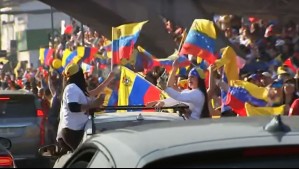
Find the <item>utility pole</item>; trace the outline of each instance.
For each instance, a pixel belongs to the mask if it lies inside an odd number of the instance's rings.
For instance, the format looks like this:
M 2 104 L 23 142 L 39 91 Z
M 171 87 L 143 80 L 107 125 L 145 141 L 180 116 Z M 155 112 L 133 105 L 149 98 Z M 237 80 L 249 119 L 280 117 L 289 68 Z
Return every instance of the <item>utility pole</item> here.
M 51 31 L 52 39 L 51 37 L 52 48 L 54 48 L 54 16 L 53 12 L 54 12 L 52 5 L 51 7 Z

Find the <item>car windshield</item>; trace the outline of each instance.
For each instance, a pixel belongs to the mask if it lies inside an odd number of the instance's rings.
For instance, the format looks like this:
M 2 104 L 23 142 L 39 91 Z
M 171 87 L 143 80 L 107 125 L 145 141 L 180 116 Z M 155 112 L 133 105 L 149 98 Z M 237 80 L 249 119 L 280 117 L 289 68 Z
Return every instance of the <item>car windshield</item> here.
M 130 112 L 116 113 L 118 112 L 113 113 L 109 112 L 111 113 L 102 114 L 102 115 L 95 116 L 94 122 L 96 127 L 96 133 L 99 133 L 104 131 L 111 130 L 119 129 L 123 128 L 136 126 L 148 124 L 164 122 L 177 121 L 185 120 L 177 114 L 173 113 L 155 112 Z

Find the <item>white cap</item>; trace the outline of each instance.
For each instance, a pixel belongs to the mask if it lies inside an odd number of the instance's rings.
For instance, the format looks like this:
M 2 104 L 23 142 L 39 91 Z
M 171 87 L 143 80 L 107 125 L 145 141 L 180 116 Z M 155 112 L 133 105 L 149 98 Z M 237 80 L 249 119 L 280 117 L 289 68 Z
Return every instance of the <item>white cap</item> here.
M 272 78 L 272 75 L 268 72 L 263 72 L 262 75 L 266 77 Z

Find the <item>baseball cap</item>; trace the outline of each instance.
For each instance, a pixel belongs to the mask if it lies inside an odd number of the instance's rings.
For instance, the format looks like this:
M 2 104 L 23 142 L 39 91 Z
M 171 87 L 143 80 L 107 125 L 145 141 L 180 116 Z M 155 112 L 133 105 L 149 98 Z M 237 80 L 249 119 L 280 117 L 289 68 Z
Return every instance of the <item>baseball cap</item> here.
M 205 74 L 203 70 L 199 68 L 192 68 L 190 71 L 188 76 L 194 76 L 198 78 L 205 79 Z
M 283 87 L 284 82 L 282 81 L 284 80 L 276 79 L 271 85 L 272 88 L 279 88 Z
M 63 76 L 69 77 L 74 75 L 79 72 L 80 69 L 78 64 L 72 63 L 68 65 L 67 65 L 63 73 L 65 75 Z
M 261 74 L 265 77 L 273 78 L 272 77 L 272 75 L 268 72 L 264 72 Z

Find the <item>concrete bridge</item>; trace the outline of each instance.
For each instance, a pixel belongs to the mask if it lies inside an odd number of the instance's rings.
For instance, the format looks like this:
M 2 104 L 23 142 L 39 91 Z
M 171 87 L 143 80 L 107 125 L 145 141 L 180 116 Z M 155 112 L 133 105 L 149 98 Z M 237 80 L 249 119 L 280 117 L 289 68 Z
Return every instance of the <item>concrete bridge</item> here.
M 299 4 L 299 0 L 39 0 L 50 5 L 57 9 L 66 13 L 103 34 L 107 37 L 111 39 L 111 27 L 120 25 L 126 23 L 147 20 L 151 20 L 144 28 L 138 42 L 140 44 L 145 48 L 158 57 L 165 57 L 173 53 L 176 46 L 171 36 L 165 30 L 161 17 L 165 17 L 173 21 L 182 27 L 189 28 L 192 22 L 196 18 L 203 18 L 212 19 L 213 14 L 233 14 L 264 17 L 274 17 L 284 21 L 289 19 L 298 20 Z M 226 46 L 229 42 L 224 38 L 223 34 L 218 33 L 219 36 L 217 44 L 217 49 Z M 241 55 L 240 51 L 236 51 Z

